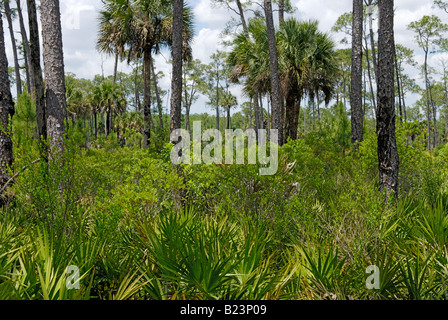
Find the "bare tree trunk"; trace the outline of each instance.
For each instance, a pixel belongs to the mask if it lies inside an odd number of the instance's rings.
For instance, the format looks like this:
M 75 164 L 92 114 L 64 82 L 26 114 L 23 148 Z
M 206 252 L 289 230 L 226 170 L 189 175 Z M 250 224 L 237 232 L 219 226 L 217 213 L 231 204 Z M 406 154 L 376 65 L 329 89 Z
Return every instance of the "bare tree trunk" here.
M 41 18 L 43 46 L 43 53 L 45 82 L 47 117 L 47 131 L 49 139 L 50 150 L 54 148 L 57 153 L 62 156 L 65 147 L 64 140 L 65 127 L 64 122 L 66 115 L 66 95 L 62 38 L 59 0 L 41 0 Z
M 149 46 L 145 52 L 143 62 L 143 76 L 144 86 L 143 109 L 144 120 L 143 137 L 143 148 L 148 148 L 150 140 L 151 132 L 152 121 L 151 110 L 151 66 L 150 66 L 152 58 L 151 51 L 153 46 Z
M 12 166 L 14 160 L 13 155 L 13 147 L 9 125 L 9 120 L 14 114 L 14 106 L 10 89 L 10 85 L 8 69 L 8 63 L 6 55 L 2 15 L 0 11 L 0 119 L 1 123 L 0 138 L 0 185 L 3 186 L 10 178 L 8 172 L 8 168 Z M 2 194 L 0 194 L 0 207 L 2 207 L 6 204 Z
M 425 50 L 424 71 L 425 80 L 426 98 L 426 105 L 427 111 L 426 109 L 427 117 L 427 149 L 431 151 L 431 134 L 430 136 L 431 131 L 430 126 L 431 128 L 430 106 L 429 95 L 429 88 L 428 71 L 427 64 L 428 54 L 428 50 Z
M 402 81 L 402 77 L 400 73 L 399 75 L 399 80 L 400 84 L 401 92 L 403 107 L 403 112 L 404 122 L 407 122 L 406 103 L 405 98 L 403 85 Z
M 279 24 L 282 24 L 284 21 L 285 2 L 285 0 L 279 0 L 279 13 L 278 11 L 279 17 Z
M 113 75 L 113 82 L 115 85 L 117 76 L 118 69 L 118 65 L 119 55 L 117 51 L 115 54 L 114 66 Z
M 403 117 L 402 100 L 400 84 L 399 77 L 399 70 L 397 58 L 396 53 L 396 49 L 395 47 L 394 54 L 394 62 L 396 78 L 397 89 L 398 97 L 398 103 L 399 109 L 400 121 L 403 122 Z
M 25 67 L 26 73 L 27 92 L 31 95 L 32 89 L 32 77 L 31 73 L 30 52 L 30 48 L 24 23 L 20 0 L 16 0 L 18 14 L 21 33 L 22 41 L 24 48 Z
M 437 112 L 432 95 L 432 88 L 431 83 L 429 83 L 429 87 L 430 99 L 432 110 L 433 119 L 434 127 L 433 144 L 433 148 L 436 148 L 438 144 L 438 140 L 437 123 Z
M 37 14 L 35 0 L 27 0 L 27 5 L 29 24 L 29 30 L 30 34 L 29 43 L 30 49 L 29 53 L 30 59 L 32 80 L 31 81 L 33 89 L 35 106 L 36 108 L 36 116 L 38 133 L 42 148 L 44 146 L 44 142 L 47 138 L 46 109 L 45 102 L 44 83 L 43 85 L 42 71 L 40 61 L 40 45 L 38 25 Z M 43 149 L 42 154 L 45 158 L 46 153 Z
M 170 132 L 181 128 L 181 113 L 182 91 L 182 72 L 183 68 L 182 61 L 182 46 L 183 38 L 182 34 L 183 26 L 182 20 L 183 12 L 183 0 L 173 0 L 173 41 L 172 45 L 173 67 L 173 71 L 171 87 L 171 99 L 170 122 Z
M 380 191 L 385 190 L 388 199 L 391 195 L 398 197 L 398 185 L 399 157 L 397 149 L 395 134 L 395 108 L 394 75 L 394 50 L 395 46 L 394 39 L 394 0 L 379 0 L 379 28 L 378 49 L 379 53 L 378 60 L 378 116 L 377 120 L 378 150 L 379 180 Z
M 159 122 L 160 128 L 164 129 L 163 128 L 163 116 L 162 103 L 159 91 L 158 86 L 157 76 L 155 72 L 154 62 L 151 59 L 151 72 L 152 74 L 154 87 L 156 99 L 157 101 L 157 106 L 159 118 Z
M 15 70 L 15 79 L 16 83 L 17 97 L 19 97 L 22 93 L 22 85 L 20 73 L 20 67 L 18 61 L 18 55 L 16 43 L 15 41 L 13 25 L 12 19 L 12 15 L 9 2 L 11 0 L 7 0 L 3 2 L 4 4 L 5 13 L 7 20 L 9 28 L 13 54 Z
M 296 140 L 298 136 L 298 127 L 300 104 L 300 98 L 297 102 L 291 91 L 286 94 L 286 108 L 285 131 L 285 143 L 289 137 L 292 140 Z
M 367 68 L 369 83 L 371 95 L 371 98 L 372 104 L 375 110 L 377 109 L 375 98 L 375 96 L 373 86 L 373 82 L 371 72 L 370 60 L 368 50 L 368 45 L 367 40 L 368 39 L 364 38 L 365 42 L 365 50 L 366 54 Z
M 372 55 L 372 59 L 374 70 L 375 76 L 376 80 L 378 76 L 377 71 L 378 67 L 377 66 L 377 56 L 375 46 L 374 34 L 373 27 L 372 19 L 373 11 L 373 2 L 372 0 L 368 0 L 368 4 L 367 2 L 368 7 L 369 25 L 369 31 L 371 47 Z
M 271 0 L 264 0 L 264 8 L 266 20 L 267 33 L 269 45 L 270 67 L 271 95 L 272 117 L 272 129 L 278 130 L 278 144 L 281 145 L 283 144 L 283 122 L 282 115 L 283 113 L 281 109 L 282 107 L 280 99 L 280 87 L 279 83 L 278 62 L 276 42 L 275 33 L 272 10 L 272 5 Z
M 363 119 L 364 117 L 362 107 L 362 50 L 363 22 L 363 5 L 362 0 L 353 0 L 353 10 L 352 55 L 351 80 L 351 90 L 350 94 L 351 112 L 351 119 L 352 139 L 351 137 L 352 144 L 363 141 Z
M 237 5 L 243 28 L 243 29 L 246 34 L 248 33 L 248 29 L 247 24 L 245 20 L 244 11 L 240 0 L 236 0 Z

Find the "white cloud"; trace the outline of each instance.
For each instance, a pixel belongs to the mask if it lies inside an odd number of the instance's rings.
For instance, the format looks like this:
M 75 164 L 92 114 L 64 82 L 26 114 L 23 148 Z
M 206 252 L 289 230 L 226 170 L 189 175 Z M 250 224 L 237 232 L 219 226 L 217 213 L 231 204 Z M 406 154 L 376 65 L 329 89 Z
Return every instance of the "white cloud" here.
M 97 35 L 98 13 L 102 6 L 101 0 L 61 0 L 61 17 L 66 71 L 75 73 L 79 77 L 92 78 L 96 74 L 100 74 L 104 70 L 105 75 L 112 74 L 113 70 L 114 59 L 98 53 L 95 48 Z M 232 17 L 239 18 L 236 14 L 222 7 L 212 6 L 211 0 L 189 0 L 189 4 L 194 10 L 196 31 L 193 44 L 193 56 L 205 63 L 210 63 L 210 55 L 218 49 L 223 50 L 226 49 L 220 45 L 221 40 L 219 36 L 226 24 Z M 423 62 L 422 50 L 415 44 L 413 32 L 407 29 L 407 25 L 412 21 L 418 20 L 424 15 L 437 14 L 443 21 L 448 22 L 448 15 L 441 10 L 432 7 L 433 0 L 395 0 L 396 15 L 395 20 L 395 41 L 415 50 L 417 62 Z M 292 4 L 297 10 L 291 15 L 299 19 L 318 19 L 321 31 L 329 32 L 339 16 L 352 10 L 352 1 L 346 0 L 293 0 Z M 155 56 L 155 68 L 166 75 L 160 82 L 164 90 L 170 90 L 170 83 L 171 65 L 165 60 L 170 58 L 169 50 L 164 50 L 161 55 Z M 13 66 L 12 53 L 8 27 L 4 18 L 4 26 L 7 54 L 9 61 L 9 66 Z M 213 112 L 205 105 L 206 99 L 200 98 L 191 112 Z M 421 83 L 418 69 L 409 68 L 408 72 Z M 128 73 L 132 68 L 128 66 L 126 62 L 121 62 L 118 69 Z M 432 66 L 436 67 L 439 55 L 432 55 L 429 61 Z M 19 25 L 17 20 L 13 22 L 19 44 Z M 244 101 L 240 96 L 240 88 L 234 87 L 234 92 L 239 98 L 240 103 Z M 341 36 L 333 35 L 334 40 L 339 40 Z M 26 9 L 23 16 L 27 22 Z M 10 4 L 15 8 L 15 1 Z

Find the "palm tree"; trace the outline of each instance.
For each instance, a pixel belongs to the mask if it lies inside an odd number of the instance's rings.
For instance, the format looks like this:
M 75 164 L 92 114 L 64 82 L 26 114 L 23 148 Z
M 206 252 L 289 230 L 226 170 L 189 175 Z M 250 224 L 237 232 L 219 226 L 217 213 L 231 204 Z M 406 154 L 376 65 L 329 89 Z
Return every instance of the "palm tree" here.
M 13 148 L 9 126 L 9 120 L 14 114 L 14 106 L 10 90 L 10 84 L 8 70 L 8 63 L 5 50 L 5 46 L 2 15 L 0 11 L 0 95 L 3 99 L 0 99 L 0 119 L 1 123 L 0 138 L 0 183 L 2 187 L 9 179 L 8 169 L 13 163 Z M 0 195 L 0 206 L 4 206 L 5 203 L 1 194 Z
M 301 100 L 307 94 L 313 99 L 322 93 L 328 105 L 334 89 L 337 72 L 337 65 L 335 57 L 334 43 L 327 34 L 318 31 L 318 21 L 310 21 L 300 22 L 294 19 L 288 19 L 282 23 L 277 35 L 278 45 L 281 87 L 282 94 L 285 96 L 286 108 L 285 138 L 297 139 L 298 120 Z
M 173 38 L 172 28 L 173 10 L 172 2 L 167 0 L 104 0 L 104 9 L 100 12 L 99 23 L 99 34 L 97 45 L 98 50 L 107 53 L 117 53 L 122 56 L 127 56 L 129 62 L 133 59 L 143 58 L 144 99 L 143 110 L 145 124 L 143 136 L 143 146 L 148 148 L 151 128 L 151 70 L 152 54 L 159 52 L 162 47 L 171 46 Z M 182 42 L 183 58 L 191 57 L 191 49 L 190 45 L 193 35 L 193 23 L 192 12 L 189 7 L 184 7 L 183 14 Z
M 263 122 L 262 115 L 260 111 L 258 103 L 260 94 L 269 92 L 270 86 L 269 70 L 270 66 L 268 43 L 265 22 L 261 19 L 251 19 L 248 25 L 247 34 L 243 32 L 237 35 L 233 41 L 233 49 L 229 54 L 227 60 L 228 64 L 233 67 L 231 78 L 232 82 L 238 82 L 240 78 L 245 78 L 243 90 L 251 99 L 254 103 L 255 129 L 258 135 L 258 129 L 263 129 Z
M 98 108 L 94 112 L 103 112 L 105 117 L 105 133 L 106 137 L 111 133 L 112 127 L 112 123 L 113 116 L 123 113 L 126 109 L 126 101 L 122 92 L 118 84 L 114 83 L 110 80 L 106 80 L 94 88 L 93 92 L 94 100 Z M 96 113 L 95 116 L 95 123 L 96 121 Z
M 229 129 L 230 129 L 230 121 L 231 115 L 230 111 L 232 107 L 236 106 L 238 104 L 237 99 L 233 94 L 228 91 L 227 92 L 223 92 L 221 99 L 221 106 L 225 108 L 227 115 L 227 123 L 226 128 Z
M 49 139 L 50 150 L 54 148 L 60 156 L 64 150 L 64 145 L 63 136 L 65 132 L 65 128 L 64 121 L 66 117 L 66 95 L 63 52 L 59 0 L 41 0 L 41 16 L 43 49 L 43 54 L 45 81 L 45 90 L 47 114 L 47 132 Z
M 270 88 L 272 111 L 272 127 L 274 130 L 278 130 L 278 135 L 279 139 L 278 144 L 281 145 L 283 144 L 283 124 L 284 120 L 283 111 L 283 104 L 281 100 L 280 93 L 279 71 L 278 66 L 278 57 L 277 48 L 273 18 L 272 7 L 272 0 L 264 0 L 264 7 L 266 22 L 267 35 L 269 47 L 270 66 L 270 70 L 271 90 Z

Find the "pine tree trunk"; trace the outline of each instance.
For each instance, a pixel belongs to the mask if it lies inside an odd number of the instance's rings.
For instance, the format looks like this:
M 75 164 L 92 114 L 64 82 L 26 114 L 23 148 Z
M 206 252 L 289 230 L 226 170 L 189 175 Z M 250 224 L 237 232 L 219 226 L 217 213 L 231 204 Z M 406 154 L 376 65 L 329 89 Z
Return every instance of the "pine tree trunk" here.
M 352 144 L 363 141 L 363 119 L 364 117 L 362 107 L 362 50 L 363 20 L 363 5 L 362 0 L 353 0 L 353 21 L 352 44 L 352 56 L 351 79 L 351 89 L 350 94 L 351 114 Z
M 14 106 L 10 90 L 10 85 L 8 69 L 8 63 L 6 54 L 3 25 L 2 14 L 0 11 L 0 119 L 1 123 L 0 138 L 0 188 L 10 179 L 7 169 L 12 166 L 14 160 L 13 155 L 13 146 L 11 138 L 11 133 L 9 129 L 9 120 L 14 114 Z M 0 195 L 0 207 L 4 206 L 6 201 L 3 197 L 3 195 Z
M 425 81 L 426 99 L 426 103 L 427 123 L 427 149 L 431 151 L 431 127 L 430 106 L 429 96 L 428 73 L 427 63 L 428 55 L 428 50 L 425 50 L 424 71 Z
M 182 19 L 183 13 L 183 0 L 173 0 L 173 41 L 172 46 L 173 68 L 173 76 L 171 86 L 171 98 L 170 121 L 170 132 L 181 128 L 181 113 L 182 91 L 182 47 L 183 37 L 182 33 L 183 29 L 183 23 Z
M 154 87 L 157 104 L 159 118 L 159 122 L 160 128 L 164 129 L 163 128 L 163 116 L 162 103 L 161 98 L 159 93 L 157 77 L 156 73 L 155 72 L 154 63 L 151 59 L 151 72 L 152 74 Z
M 433 148 L 436 148 L 438 144 L 438 140 L 437 123 L 437 112 L 432 95 L 432 87 L 430 83 L 429 84 L 430 102 L 431 102 L 432 112 L 434 127 L 433 144 Z
M 258 140 L 258 134 L 260 129 L 262 129 L 260 126 L 260 115 L 259 104 L 258 93 L 255 93 L 253 97 L 252 98 L 254 102 L 254 110 L 255 124 L 256 136 Z
M 49 140 L 50 151 L 54 148 L 57 153 L 62 156 L 64 149 L 64 139 L 65 128 L 64 121 L 66 118 L 66 94 L 64 68 L 63 50 L 61 26 L 59 0 L 41 0 L 41 16 L 43 49 L 43 54 L 45 81 L 45 89 L 47 117 L 47 132 Z
M 377 126 L 379 177 L 379 185 L 381 191 L 385 190 L 388 199 L 391 195 L 398 196 L 398 182 L 399 160 L 395 135 L 395 103 L 394 80 L 394 53 L 395 49 L 394 36 L 394 0 L 379 0 L 379 26 L 378 49 L 378 105 Z
M 22 41 L 24 48 L 25 67 L 26 73 L 27 91 L 30 95 L 31 94 L 32 90 L 32 77 L 31 73 L 30 52 L 30 48 L 24 23 L 20 0 L 16 0 L 18 14 L 19 18 L 19 22 L 21 33 Z
M 44 88 L 40 58 L 40 45 L 38 25 L 37 14 L 35 0 L 27 0 L 27 5 L 29 24 L 30 39 L 29 43 L 30 49 L 29 53 L 30 59 L 32 80 L 31 81 L 33 89 L 34 99 L 36 110 L 37 128 L 42 147 L 44 142 L 47 138 L 46 112 Z M 46 151 L 41 154 L 45 155 Z
M 366 37 L 365 40 L 365 47 L 367 66 L 367 70 L 368 74 L 369 84 L 371 95 L 371 99 L 374 110 L 376 110 L 377 109 L 374 92 L 373 86 L 373 82 L 371 72 L 370 59 L 368 51 L 368 46 Z
M 237 5 L 239 12 L 240 17 L 244 32 L 247 34 L 248 33 L 248 29 L 247 24 L 245 20 L 244 11 L 240 0 L 236 0 Z
M 4 4 L 5 13 L 7 20 L 9 28 L 10 35 L 12 46 L 15 70 L 15 79 L 16 83 L 17 97 L 19 97 L 22 93 L 22 85 L 20 73 L 20 68 L 18 60 L 18 55 L 16 43 L 14 35 L 14 31 L 13 27 L 12 16 L 9 1 L 11 0 L 7 0 L 3 2 Z
M 372 20 L 373 20 L 372 16 L 373 14 L 372 10 L 373 10 L 372 0 L 369 0 L 368 6 L 370 7 L 369 14 L 369 31 L 371 47 L 372 55 L 372 59 L 374 70 L 375 78 L 376 80 L 378 76 L 377 71 L 378 67 L 377 66 L 377 56 L 375 46 L 374 33 L 373 29 L 373 25 Z
M 279 24 L 282 24 L 284 21 L 284 16 L 285 4 L 285 0 L 279 0 L 279 13 L 278 11 L 279 15 Z
M 399 77 L 399 70 L 397 57 L 396 53 L 396 49 L 395 47 L 394 53 L 394 57 L 395 75 L 397 87 L 398 101 L 398 103 L 400 119 L 401 123 L 403 121 L 403 117 L 402 100 L 400 84 Z
M 269 46 L 270 66 L 271 95 L 272 117 L 272 129 L 278 130 L 278 144 L 281 145 L 283 144 L 283 119 L 282 115 L 283 113 L 281 109 L 282 107 L 280 97 L 280 90 L 278 68 L 278 62 L 276 42 L 275 33 L 272 10 L 272 5 L 271 0 L 264 0 L 264 8 L 266 20 L 267 33 Z
M 150 65 L 152 57 L 151 54 L 152 46 L 148 46 L 147 50 L 145 52 L 143 62 L 143 76 L 144 86 L 143 109 L 144 120 L 143 137 L 143 148 L 148 148 L 149 146 L 151 131 L 152 120 L 151 113 L 151 72 Z

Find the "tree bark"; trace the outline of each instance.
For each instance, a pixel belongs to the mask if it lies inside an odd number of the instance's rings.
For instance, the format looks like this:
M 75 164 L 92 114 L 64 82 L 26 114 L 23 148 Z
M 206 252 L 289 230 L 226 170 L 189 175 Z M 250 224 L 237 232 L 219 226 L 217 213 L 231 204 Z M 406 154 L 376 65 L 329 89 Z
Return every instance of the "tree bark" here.
M 16 83 L 17 97 L 19 97 L 22 93 L 22 85 L 20 73 L 20 67 L 18 61 L 18 54 L 15 39 L 11 11 L 9 1 L 11 0 L 5 0 L 4 3 L 5 14 L 6 16 L 9 28 L 10 35 L 12 46 L 15 70 L 15 79 Z
M 283 126 L 282 107 L 280 97 L 280 90 L 278 68 L 278 62 L 276 42 L 275 33 L 272 10 L 272 5 L 271 0 L 264 0 L 264 8 L 266 20 L 267 33 L 269 46 L 270 66 L 271 95 L 272 121 L 272 129 L 278 130 L 278 144 L 281 145 L 283 144 Z
M 432 112 L 434 127 L 433 144 L 433 148 L 436 148 L 438 144 L 438 140 L 437 123 L 437 112 L 432 95 L 432 90 L 431 83 L 429 83 L 430 102 L 431 102 Z
M 8 69 L 8 63 L 6 55 L 2 15 L 0 11 L 0 119 L 1 123 L 0 138 L 0 185 L 3 186 L 11 178 L 8 172 L 8 168 L 12 166 L 14 160 L 13 155 L 13 147 L 9 125 L 9 120 L 14 114 L 14 106 L 10 89 L 10 85 Z M 6 201 L 0 193 L 0 207 L 4 206 Z
M 245 20 L 244 11 L 240 0 L 236 0 L 237 5 L 239 12 L 240 17 L 244 32 L 247 34 L 248 33 L 248 29 L 247 24 Z
M 49 140 L 50 151 L 54 149 L 61 157 L 65 149 L 64 139 L 65 127 L 64 122 L 66 115 L 66 95 L 62 38 L 60 14 L 59 0 L 41 0 L 41 16 L 43 49 L 43 54 L 45 81 L 45 90 L 47 114 L 47 132 Z
M 44 88 L 41 65 L 40 62 L 40 45 L 38 25 L 37 14 L 35 0 L 27 0 L 27 5 L 29 24 L 29 30 L 30 34 L 29 43 L 30 49 L 29 53 L 30 59 L 31 69 L 30 73 L 32 77 L 31 83 L 33 88 L 34 100 L 36 108 L 36 115 L 38 135 L 43 147 L 43 143 L 47 138 L 46 111 Z M 41 153 L 45 155 L 46 151 Z
M 388 199 L 391 195 L 398 197 L 398 185 L 399 157 L 397 149 L 395 133 L 395 101 L 394 78 L 394 53 L 395 49 L 394 36 L 394 0 L 379 0 L 379 26 L 378 49 L 378 104 L 377 127 L 379 178 L 379 186 L 381 191 L 385 190 Z
M 20 0 L 16 0 L 18 14 L 19 18 L 19 22 L 21 33 L 22 41 L 24 48 L 25 67 L 26 73 L 27 92 L 31 95 L 32 89 L 32 78 L 31 71 L 30 52 L 30 48 L 26 31 L 21 7 L 21 3 Z
M 369 57 L 367 40 L 368 39 L 364 38 L 365 42 L 365 49 L 367 66 L 367 70 L 369 82 L 369 85 L 371 93 L 371 99 L 373 107 L 375 111 L 375 113 L 377 108 L 376 104 L 373 86 L 373 82 L 371 72 L 370 59 Z
M 157 102 L 157 106 L 159 117 L 159 122 L 160 128 L 164 129 L 163 128 L 163 116 L 162 103 L 159 91 L 158 86 L 157 76 L 155 72 L 154 62 L 151 59 L 151 71 L 153 79 L 153 83 Z
M 181 128 L 181 113 L 182 91 L 182 46 L 183 38 L 182 34 L 183 30 L 183 23 L 182 19 L 183 15 L 183 0 L 173 0 L 173 36 L 172 47 L 173 67 L 171 89 L 171 98 L 170 121 L 170 132 Z
M 378 67 L 377 66 L 377 56 L 375 46 L 374 34 L 373 27 L 372 19 L 373 11 L 373 7 L 372 0 L 369 0 L 368 4 L 369 8 L 369 31 L 371 47 L 372 55 L 372 59 L 374 70 L 375 78 L 376 80 L 378 76 L 377 71 Z
M 426 103 L 427 123 L 427 149 L 431 151 L 431 127 L 430 106 L 429 96 L 428 73 L 427 63 L 428 57 L 428 50 L 426 49 L 425 51 L 424 68 L 425 83 L 426 97 Z
M 285 143 L 289 137 L 291 140 L 296 140 L 298 136 L 298 124 L 299 118 L 300 104 L 301 98 L 296 100 L 293 93 L 288 90 L 289 92 L 286 93 L 286 108 L 285 131 Z
M 151 52 L 152 50 L 152 46 L 148 46 L 147 50 L 145 52 L 143 62 L 143 79 L 144 85 L 143 108 L 144 123 L 143 132 L 143 148 L 148 148 L 150 140 L 151 132 L 152 121 L 151 110 L 151 71 L 150 66 L 152 58 Z
M 284 21 L 285 2 L 285 0 L 279 0 L 279 13 L 278 11 L 279 17 L 279 24 L 282 24 Z
M 363 5 L 362 0 L 353 0 L 353 11 L 352 46 L 352 55 L 351 78 L 351 90 L 350 94 L 351 112 L 351 119 L 352 139 L 351 137 L 352 145 L 363 141 L 363 119 L 364 117 L 362 107 L 362 50 L 363 22 Z
M 394 59 L 395 75 L 397 87 L 398 101 L 399 113 L 401 122 L 403 121 L 403 117 L 402 100 L 400 84 L 399 77 L 399 70 L 397 57 L 396 52 L 396 47 L 394 50 Z

